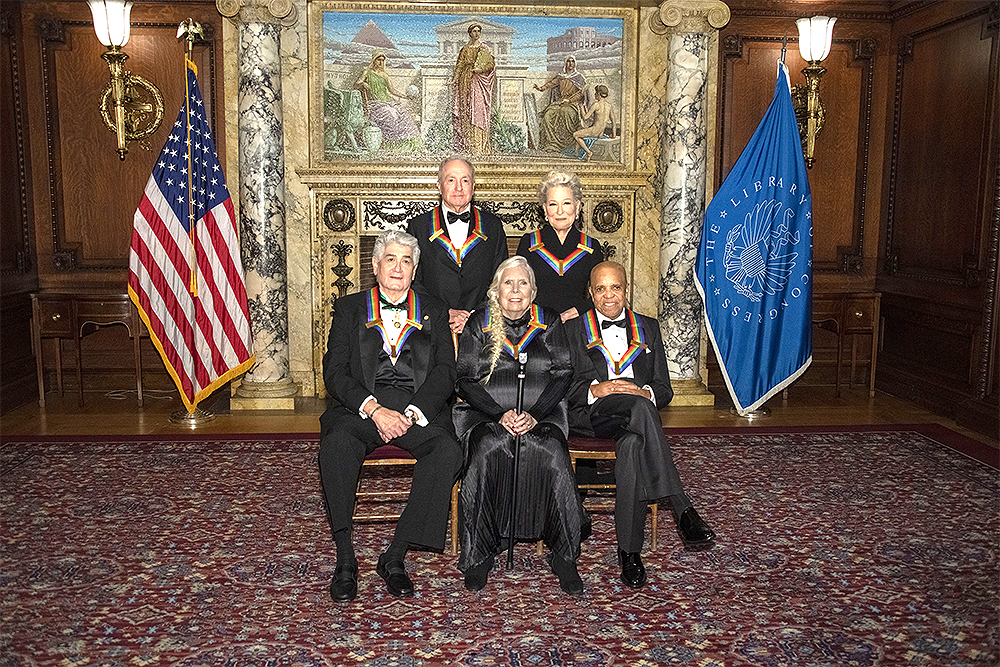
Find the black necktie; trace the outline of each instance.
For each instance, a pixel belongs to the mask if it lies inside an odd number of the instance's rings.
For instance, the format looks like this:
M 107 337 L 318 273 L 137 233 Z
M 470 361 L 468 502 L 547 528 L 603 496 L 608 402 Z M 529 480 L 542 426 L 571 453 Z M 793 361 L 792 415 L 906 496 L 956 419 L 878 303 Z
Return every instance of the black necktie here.
M 453 224 L 460 221 L 467 223 L 470 221 L 471 215 L 469 209 L 463 213 L 460 214 L 449 211 L 447 213 L 447 220 L 449 224 Z
M 380 306 L 381 310 L 406 310 L 407 306 L 405 301 L 398 304 L 394 304 L 389 302 L 380 296 Z
M 605 319 L 601 324 L 602 330 L 609 328 L 613 326 L 617 326 L 624 329 L 626 325 L 625 322 L 626 318 L 622 317 L 621 319 L 617 320 L 611 320 Z

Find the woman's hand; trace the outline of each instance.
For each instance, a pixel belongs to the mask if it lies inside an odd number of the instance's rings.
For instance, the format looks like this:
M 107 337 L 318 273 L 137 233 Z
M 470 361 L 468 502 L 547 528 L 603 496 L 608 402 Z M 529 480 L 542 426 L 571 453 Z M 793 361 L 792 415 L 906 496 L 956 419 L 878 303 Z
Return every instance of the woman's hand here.
M 571 307 L 569 310 L 563 311 L 560 315 L 561 321 L 564 322 L 579 317 L 579 313 L 575 307 Z
M 518 414 L 513 410 L 509 410 L 500 418 L 500 424 L 510 433 L 515 436 L 524 434 L 530 431 L 538 423 L 530 413 L 524 412 Z

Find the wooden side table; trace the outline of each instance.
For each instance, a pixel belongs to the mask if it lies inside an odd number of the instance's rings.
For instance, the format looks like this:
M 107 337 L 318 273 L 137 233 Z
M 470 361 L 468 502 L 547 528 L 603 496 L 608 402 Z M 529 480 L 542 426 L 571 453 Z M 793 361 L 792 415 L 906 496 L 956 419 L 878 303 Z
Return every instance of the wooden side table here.
M 139 407 L 143 406 L 142 373 L 140 339 L 147 331 L 127 293 L 57 291 L 32 293 L 33 320 L 32 325 L 32 343 L 35 354 L 40 407 L 45 407 L 44 369 L 42 340 L 48 338 L 56 339 L 56 375 L 60 396 L 63 395 L 62 364 L 62 341 L 69 338 L 75 342 L 77 354 L 77 382 L 80 392 L 79 405 L 84 406 L 82 349 L 81 344 L 82 338 L 101 327 L 119 324 L 124 325 L 133 341 L 133 349 Z
M 813 295 L 813 321 L 815 325 L 822 321 L 835 320 L 838 341 L 836 374 L 839 394 L 840 370 L 844 339 L 848 334 L 851 338 L 851 372 L 849 380 L 850 385 L 854 386 L 858 362 L 857 334 L 872 336 L 869 376 L 869 396 L 873 398 L 875 391 L 875 376 L 879 336 L 881 292 L 848 292 L 846 293 L 826 293 Z

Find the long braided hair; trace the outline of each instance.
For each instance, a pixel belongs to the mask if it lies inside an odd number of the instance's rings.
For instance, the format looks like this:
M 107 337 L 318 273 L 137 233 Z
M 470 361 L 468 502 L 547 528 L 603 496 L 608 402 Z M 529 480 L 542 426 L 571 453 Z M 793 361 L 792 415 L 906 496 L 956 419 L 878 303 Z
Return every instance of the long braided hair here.
M 500 303 L 499 292 L 504 272 L 512 268 L 522 268 L 527 275 L 530 291 L 530 301 L 533 302 L 537 293 L 537 289 L 533 270 L 524 257 L 516 255 L 504 261 L 498 266 L 487 292 L 487 296 L 489 307 L 489 321 L 485 323 L 489 328 L 490 337 L 485 348 L 489 350 L 490 365 L 489 370 L 480 384 L 487 385 L 503 352 L 503 346 L 507 333 L 507 329 Z

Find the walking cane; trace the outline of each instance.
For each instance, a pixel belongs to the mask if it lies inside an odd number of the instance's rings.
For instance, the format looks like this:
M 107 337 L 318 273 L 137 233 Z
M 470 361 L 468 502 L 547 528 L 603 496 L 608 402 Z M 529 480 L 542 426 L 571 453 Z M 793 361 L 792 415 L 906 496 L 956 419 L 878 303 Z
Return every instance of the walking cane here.
M 511 475 L 510 494 L 509 492 L 510 516 L 509 541 L 506 566 L 508 570 L 513 569 L 513 554 L 516 534 L 517 488 L 517 480 L 519 465 L 519 457 L 521 441 L 521 436 L 517 435 L 514 442 L 513 461 L 512 460 L 513 470 Z M 522 351 L 518 356 L 518 386 L 516 406 L 516 414 L 521 414 L 523 406 L 523 401 L 525 370 L 527 359 L 527 353 Z

